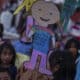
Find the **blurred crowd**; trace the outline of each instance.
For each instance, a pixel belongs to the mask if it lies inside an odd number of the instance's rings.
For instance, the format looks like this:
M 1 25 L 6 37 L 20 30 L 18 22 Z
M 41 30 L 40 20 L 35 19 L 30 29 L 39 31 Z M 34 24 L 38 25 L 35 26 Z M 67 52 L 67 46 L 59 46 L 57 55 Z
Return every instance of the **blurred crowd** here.
M 17 15 L 13 15 L 13 14 L 16 9 L 22 2 L 22 0 L 0 0 L 0 79 L 3 80 L 80 80 L 80 7 L 79 7 L 75 10 L 74 14 L 69 20 L 67 31 L 65 34 L 65 30 L 64 32 L 62 25 L 63 26 L 62 22 L 60 22 L 57 24 L 53 24 L 49 25 L 51 29 L 52 29 L 55 34 L 55 46 L 53 46 L 51 45 L 49 53 L 47 60 L 47 68 L 51 70 L 52 74 L 52 76 L 46 75 L 39 72 L 38 71 L 40 59 L 40 56 L 38 56 L 37 62 L 35 68 L 36 69 L 32 71 L 30 70 L 26 70 L 24 66 L 24 62 L 27 61 L 29 61 L 31 56 L 33 47 L 32 44 L 33 37 L 29 38 L 27 37 L 26 32 L 26 21 L 28 14 L 24 9 L 18 14 Z M 73 27 L 70 27 L 71 26 Z M 76 27 L 77 26 L 79 27 Z

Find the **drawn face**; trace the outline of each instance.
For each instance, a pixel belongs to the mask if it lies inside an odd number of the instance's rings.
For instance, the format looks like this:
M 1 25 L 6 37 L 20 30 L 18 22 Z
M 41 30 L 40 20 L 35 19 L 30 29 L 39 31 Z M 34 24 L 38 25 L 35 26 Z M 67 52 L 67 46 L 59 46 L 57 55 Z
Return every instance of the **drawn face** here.
M 49 23 L 50 24 L 53 24 L 57 22 L 58 20 L 59 22 L 59 14 L 60 16 L 57 6 L 56 8 L 56 4 L 55 6 L 52 2 L 38 1 L 34 3 L 32 7 L 32 15 L 33 17 L 40 26 L 42 26 L 47 27 Z

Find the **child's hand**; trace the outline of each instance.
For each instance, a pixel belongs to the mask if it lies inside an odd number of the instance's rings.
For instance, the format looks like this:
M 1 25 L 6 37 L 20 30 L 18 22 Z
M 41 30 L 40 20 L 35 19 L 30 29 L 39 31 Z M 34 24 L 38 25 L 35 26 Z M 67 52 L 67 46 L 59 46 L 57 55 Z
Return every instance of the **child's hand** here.
M 31 77 L 32 73 L 30 70 L 28 70 L 20 76 L 20 80 L 31 80 L 29 79 L 33 77 Z

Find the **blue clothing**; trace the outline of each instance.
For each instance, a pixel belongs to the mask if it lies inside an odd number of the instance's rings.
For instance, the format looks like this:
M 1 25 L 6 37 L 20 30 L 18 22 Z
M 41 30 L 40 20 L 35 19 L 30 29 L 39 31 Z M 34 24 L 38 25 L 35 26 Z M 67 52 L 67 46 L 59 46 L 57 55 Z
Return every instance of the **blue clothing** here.
M 33 48 L 45 54 L 48 54 L 49 49 L 50 45 L 49 47 L 51 39 L 51 35 L 47 32 L 42 30 L 36 30 L 36 31 L 33 38 Z
M 80 56 L 76 61 L 77 66 L 76 69 L 76 73 L 75 80 L 80 80 Z
M 29 55 L 30 56 L 31 55 L 32 43 L 26 43 L 19 40 L 12 42 L 12 44 L 14 47 L 17 53 L 20 53 L 25 55 Z
M 8 68 L 9 71 L 13 79 L 14 80 L 16 79 L 17 72 L 17 68 L 14 66 L 12 66 Z

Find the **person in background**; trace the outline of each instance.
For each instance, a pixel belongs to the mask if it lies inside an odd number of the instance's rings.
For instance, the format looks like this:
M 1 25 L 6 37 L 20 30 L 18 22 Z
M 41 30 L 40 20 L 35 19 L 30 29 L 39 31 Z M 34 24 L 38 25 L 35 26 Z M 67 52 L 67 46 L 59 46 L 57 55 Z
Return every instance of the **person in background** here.
M 68 34 L 69 35 L 75 38 L 79 41 L 80 41 L 80 7 L 77 7 L 75 10 L 75 11 L 72 16 L 71 15 L 70 21 L 67 28 Z
M 76 72 L 75 79 L 73 80 L 80 80 L 80 54 L 76 61 Z
M 16 53 L 14 47 L 9 43 L 3 43 L 0 47 L 0 69 L 5 69 L 9 70 L 10 73 L 13 80 L 15 80 L 17 73 L 17 68 L 15 66 Z
M 74 80 L 75 70 L 75 64 L 72 54 L 71 56 L 71 52 L 67 51 L 55 50 L 57 51 L 53 51 L 49 57 L 50 68 L 52 72 L 53 76 L 53 80 Z
M 79 80 L 80 79 L 79 75 L 80 77 L 80 56 L 79 52 L 80 48 L 80 42 L 74 38 L 73 38 L 69 40 L 68 40 L 65 46 L 65 50 L 66 49 L 72 52 L 72 54 L 74 58 L 76 70 L 75 75 L 75 80 Z
M 5 9 L 9 1 L 10 0 L 0 0 L 0 13 Z
M 12 12 L 14 10 L 10 10 L 6 9 L 5 10 L 1 12 L 0 19 L 0 20 L 4 27 L 4 36 L 6 39 L 15 40 L 13 39 L 18 39 L 19 37 L 18 33 L 17 32 L 16 27 L 14 25 L 14 20 L 15 22 L 14 16 Z
M 74 58 L 74 60 L 75 62 L 78 56 L 78 53 L 80 52 L 78 52 L 80 48 L 80 44 L 79 41 L 74 38 L 69 39 L 67 42 L 66 42 L 64 50 L 65 49 L 71 51 Z

